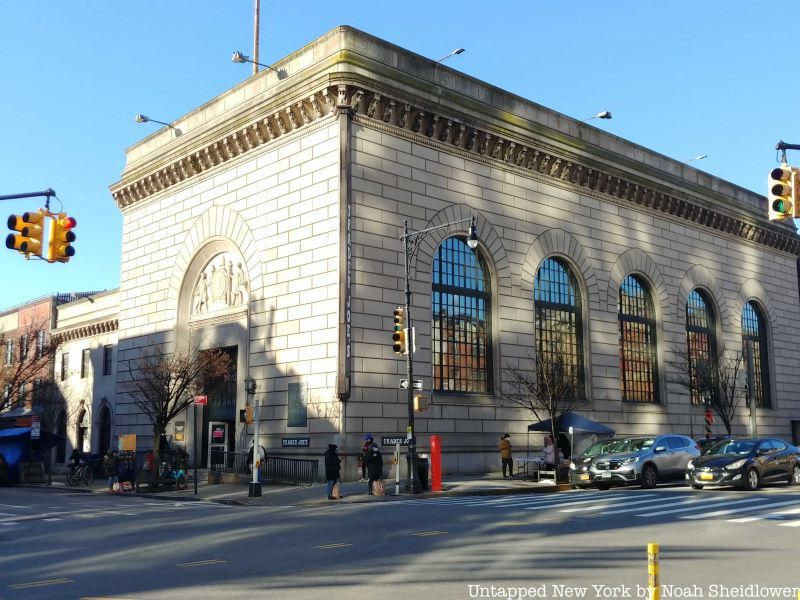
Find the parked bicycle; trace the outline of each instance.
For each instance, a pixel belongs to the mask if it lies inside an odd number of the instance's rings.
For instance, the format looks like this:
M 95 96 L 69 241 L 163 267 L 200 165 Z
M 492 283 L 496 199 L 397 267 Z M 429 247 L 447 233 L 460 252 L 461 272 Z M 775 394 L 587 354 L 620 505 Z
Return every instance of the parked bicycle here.
M 70 471 L 67 476 L 67 483 L 71 486 L 76 486 L 83 482 L 86 485 L 91 485 L 94 481 L 94 470 L 92 467 L 91 463 L 85 462 L 70 465 Z

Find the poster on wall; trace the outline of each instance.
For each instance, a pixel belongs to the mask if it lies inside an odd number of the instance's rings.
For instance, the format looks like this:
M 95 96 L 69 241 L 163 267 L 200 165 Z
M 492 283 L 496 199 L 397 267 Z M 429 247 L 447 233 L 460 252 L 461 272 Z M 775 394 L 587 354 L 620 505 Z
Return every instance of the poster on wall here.
M 119 451 L 136 451 L 136 434 L 126 434 L 119 436 Z
M 176 421 L 174 429 L 174 440 L 177 442 L 185 442 L 185 421 Z

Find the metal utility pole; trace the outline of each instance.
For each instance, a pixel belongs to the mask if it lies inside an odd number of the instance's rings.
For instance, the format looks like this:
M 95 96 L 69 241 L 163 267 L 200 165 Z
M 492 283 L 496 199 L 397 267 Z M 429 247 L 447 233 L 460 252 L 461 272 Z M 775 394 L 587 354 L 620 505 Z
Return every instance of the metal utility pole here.
M 253 48 L 254 46 L 253 55 L 253 75 L 258 74 L 259 48 L 259 35 L 260 13 L 260 0 L 254 0 L 254 35 Z

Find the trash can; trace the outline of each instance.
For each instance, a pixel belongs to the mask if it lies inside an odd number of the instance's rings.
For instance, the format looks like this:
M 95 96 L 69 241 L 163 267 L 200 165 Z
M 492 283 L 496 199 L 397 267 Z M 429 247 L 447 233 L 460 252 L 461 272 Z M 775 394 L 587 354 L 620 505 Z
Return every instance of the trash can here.
M 430 462 L 427 455 L 418 455 L 417 459 L 418 461 L 416 477 L 419 482 L 420 490 L 423 491 L 429 490 L 429 474 Z M 406 454 L 407 472 L 410 472 L 410 456 Z
M 424 491 L 429 490 L 429 475 L 430 461 L 428 455 L 422 455 L 418 457 L 418 476 L 420 483 L 420 488 Z

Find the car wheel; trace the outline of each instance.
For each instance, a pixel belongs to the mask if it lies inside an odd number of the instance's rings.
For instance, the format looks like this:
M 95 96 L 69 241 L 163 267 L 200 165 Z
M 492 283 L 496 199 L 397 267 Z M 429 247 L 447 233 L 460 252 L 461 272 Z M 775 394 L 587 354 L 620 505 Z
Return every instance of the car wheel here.
M 800 485 L 800 466 L 795 465 L 792 470 L 791 476 L 789 480 L 789 485 Z
M 599 483 L 595 485 L 597 485 L 597 489 L 601 491 L 606 491 L 610 488 L 610 484 L 606 483 Z
M 654 466 L 650 465 L 645 465 L 642 471 L 641 478 L 641 487 L 647 489 L 651 489 L 656 487 L 657 483 L 657 472 Z
M 758 473 L 755 469 L 751 469 L 746 473 L 745 484 L 746 489 L 753 491 L 758 489 L 760 482 Z
M 693 484 L 690 486 L 694 489 L 699 490 L 703 489 L 704 486 L 703 485 Z

